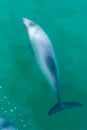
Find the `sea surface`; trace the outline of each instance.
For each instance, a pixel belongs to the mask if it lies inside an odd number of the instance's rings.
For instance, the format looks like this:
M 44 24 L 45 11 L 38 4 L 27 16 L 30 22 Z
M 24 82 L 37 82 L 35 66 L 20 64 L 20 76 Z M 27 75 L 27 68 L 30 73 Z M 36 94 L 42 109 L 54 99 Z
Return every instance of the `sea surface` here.
M 85 0 L 0 0 L 0 115 L 9 121 L 19 130 L 87 130 L 87 1 Z M 37 63 L 35 58 L 32 54 L 29 48 L 30 42 L 28 38 L 27 33 L 22 20 L 22 17 L 24 17 L 32 20 L 39 24 L 45 31 L 51 39 L 58 65 L 60 77 L 60 93 L 63 101 L 76 101 L 82 103 L 84 107 L 77 107 L 70 109 L 65 110 L 55 114 L 51 116 L 48 116 L 48 112 L 51 107 L 57 103 L 57 99 L 55 94 L 50 86 L 50 85 L 42 73 Z

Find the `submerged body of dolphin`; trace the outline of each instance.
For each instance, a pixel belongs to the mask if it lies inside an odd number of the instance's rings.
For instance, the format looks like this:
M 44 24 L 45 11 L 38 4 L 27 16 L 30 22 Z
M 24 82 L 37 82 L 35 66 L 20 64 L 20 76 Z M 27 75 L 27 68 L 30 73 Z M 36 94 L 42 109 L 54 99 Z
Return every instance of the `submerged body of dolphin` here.
M 8 121 L 2 117 L 0 117 L 0 130 L 19 130 L 17 129 Z
M 60 111 L 64 109 L 78 106 L 82 106 L 82 104 L 74 102 L 63 102 L 61 99 L 59 89 L 59 77 L 57 67 L 56 61 L 53 49 L 51 43 L 51 42 L 46 34 L 41 27 L 32 21 L 25 18 L 23 18 L 23 21 L 27 29 L 28 35 L 32 44 L 32 48 L 39 65 L 42 71 L 45 75 L 50 83 L 53 89 L 54 90 L 55 90 L 58 100 L 58 103 L 53 107 L 49 110 L 48 114 L 51 115 L 56 112 Z

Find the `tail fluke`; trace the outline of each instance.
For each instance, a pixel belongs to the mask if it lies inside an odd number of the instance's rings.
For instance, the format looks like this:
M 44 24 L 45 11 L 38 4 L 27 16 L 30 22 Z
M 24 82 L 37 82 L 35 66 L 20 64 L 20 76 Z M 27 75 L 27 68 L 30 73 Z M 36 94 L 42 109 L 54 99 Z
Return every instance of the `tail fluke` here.
M 60 102 L 58 103 L 49 110 L 48 114 L 51 115 L 55 113 L 63 110 L 66 109 L 74 107 L 83 106 L 82 104 L 74 102 Z

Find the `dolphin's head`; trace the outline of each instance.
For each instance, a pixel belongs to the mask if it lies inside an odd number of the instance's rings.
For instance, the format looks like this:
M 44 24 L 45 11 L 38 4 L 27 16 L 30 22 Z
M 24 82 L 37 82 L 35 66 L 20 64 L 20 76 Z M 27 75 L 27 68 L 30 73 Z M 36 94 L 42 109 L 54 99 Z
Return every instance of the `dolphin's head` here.
M 37 39 L 38 32 L 39 28 L 38 30 L 39 27 L 36 23 L 31 20 L 28 19 L 23 17 L 22 19 L 25 26 L 28 32 L 28 34 L 30 38 L 31 40 L 32 38 L 32 41 Z
M 23 17 L 24 18 L 22 18 L 25 26 L 29 28 L 30 27 L 32 27 L 36 24 L 34 22 L 28 19 Z

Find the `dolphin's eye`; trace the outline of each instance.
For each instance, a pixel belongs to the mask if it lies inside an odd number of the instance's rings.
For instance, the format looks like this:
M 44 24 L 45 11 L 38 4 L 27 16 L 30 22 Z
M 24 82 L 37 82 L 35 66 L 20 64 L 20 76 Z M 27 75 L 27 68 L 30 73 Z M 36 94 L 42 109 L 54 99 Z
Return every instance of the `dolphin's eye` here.
M 32 22 L 31 21 L 30 26 L 34 26 L 35 24 L 36 23 Z

